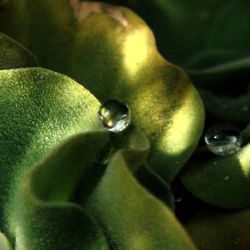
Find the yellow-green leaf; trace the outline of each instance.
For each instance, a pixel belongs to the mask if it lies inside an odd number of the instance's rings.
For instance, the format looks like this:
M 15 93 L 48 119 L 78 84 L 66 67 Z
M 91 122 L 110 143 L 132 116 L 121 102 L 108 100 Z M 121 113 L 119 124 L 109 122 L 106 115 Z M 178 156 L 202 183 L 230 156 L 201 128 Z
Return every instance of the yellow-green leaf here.
M 42 68 L 28 68 L 24 69 L 0 70 L 0 117 L 1 121 L 0 128 L 0 190 L 0 227 L 2 231 L 8 217 L 8 227 L 16 223 L 8 215 L 8 211 L 12 209 L 12 202 L 15 196 L 18 183 L 22 180 L 23 175 L 54 146 L 67 137 L 73 134 L 90 130 L 101 127 L 101 123 L 98 121 L 97 114 L 99 107 L 99 103 L 88 91 L 68 77 Z
M 185 231 L 167 206 L 166 206 L 145 190 L 136 180 L 131 173 L 124 159 L 123 153 L 119 150 L 112 158 L 108 166 L 100 181 L 87 201 L 82 204 L 92 216 L 99 222 L 111 244 L 112 248 L 124 250 L 130 249 L 133 250 L 178 249 L 182 250 L 187 249 L 196 249 L 192 242 Z
M 87 180 L 91 174 L 93 182 L 98 182 L 98 174 L 95 181 L 92 173 L 97 171 L 95 165 L 102 157 L 103 151 L 108 143 L 108 136 L 106 131 L 96 131 L 83 134 L 79 134 L 69 138 L 51 151 L 43 160 L 36 164 L 32 170 L 23 178 L 13 212 L 9 214 L 16 220 L 15 231 L 16 247 L 21 250 L 40 250 L 44 249 L 65 250 L 73 249 L 80 250 L 109 250 L 104 235 L 92 217 L 86 213 L 83 209 L 72 200 L 77 188 L 79 181 Z M 87 187 L 84 194 L 88 193 Z
M 224 208 L 235 208 L 248 207 L 250 204 L 250 160 L 249 127 L 242 133 L 243 137 L 243 147 L 237 152 L 231 155 L 217 156 L 211 153 L 197 153 L 185 168 L 181 176 L 181 180 L 185 187 L 195 196 L 212 205 Z
M 62 72 L 72 77 L 87 88 L 102 102 L 108 99 L 118 99 L 130 105 L 132 116 L 132 123 L 143 130 L 149 139 L 152 146 L 149 158 L 150 167 L 168 182 L 172 181 L 191 154 L 196 146 L 202 130 L 204 117 L 202 104 L 199 96 L 185 73 L 179 68 L 166 61 L 157 51 L 153 34 L 145 22 L 129 9 L 109 5 L 104 3 L 90 2 L 83 2 L 72 0 L 67 2 L 55 1 L 33 1 L 27 0 L 21 3 L 26 11 L 22 20 L 28 20 L 28 24 L 21 31 L 26 34 L 27 40 L 18 35 L 16 40 L 21 40 L 25 45 L 37 54 L 43 66 Z

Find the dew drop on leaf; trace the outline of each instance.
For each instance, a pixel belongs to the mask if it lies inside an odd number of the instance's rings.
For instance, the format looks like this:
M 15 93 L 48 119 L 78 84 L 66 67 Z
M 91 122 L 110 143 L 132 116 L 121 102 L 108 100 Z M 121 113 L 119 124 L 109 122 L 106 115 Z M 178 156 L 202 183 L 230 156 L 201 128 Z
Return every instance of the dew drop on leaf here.
M 228 155 L 235 153 L 240 149 L 241 143 L 241 139 L 240 132 L 237 128 L 232 125 L 228 124 L 220 124 L 210 128 L 205 135 L 205 142 L 207 146 L 210 151 L 217 155 L 223 156 Z
M 126 104 L 120 101 L 112 99 L 107 101 L 102 104 L 98 112 L 98 116 L 99 118 L 102 122 L 105 128 L 106 128 L 110 131 L 116 133 L 120 132 L 126 129 L 130 124 L 131 120 L 131 116 L 129 108 Z

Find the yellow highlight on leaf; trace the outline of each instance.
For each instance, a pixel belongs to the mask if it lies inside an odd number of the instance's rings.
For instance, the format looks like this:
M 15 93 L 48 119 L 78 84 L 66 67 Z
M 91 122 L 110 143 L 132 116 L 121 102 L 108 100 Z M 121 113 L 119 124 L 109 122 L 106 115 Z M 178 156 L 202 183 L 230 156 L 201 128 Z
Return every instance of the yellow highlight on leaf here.
M 242 172 L 248 179 L 250 175 L 249 158 L 250 158 L 249 156 L 250 144 L 247 145 L 240 150 L 237 154 L 237 156 L 236 156 L 239 162 L 242 169 Z
M 196 109 L 193 105 L 192 101 L 194 98 L 191 88 L 187 88 L 187 89 L 186 98 L 180 109 L 176 111 L 172 119 L 172 123 L 167 132 L 163 137 L 161 141 L 163 145 L 169 154 L 175 156 L 173 155 L 178 155 L 184 152 L 188 147 L 188 146 L 192 140 L 193 135 L 190 131 L 190 127 L 192 127 L 195 122 L 196 118 L 196 114 L 195 113 Z
M 6 237 L 0 232 L 0 250 L 11 250 L 10 244 L 9 243 Z
M 150 47 L 148 43 L 144 41 L 148 41 L 148 32 L 144 29 L 146 28 L 141 28 L 128 34 L 127 38 L 124 43 L 124 47 L 123 51 L 124 57 L 124 63 L 125 67 L 132 76 L 142 67 L 148 58 L 149 54 Z

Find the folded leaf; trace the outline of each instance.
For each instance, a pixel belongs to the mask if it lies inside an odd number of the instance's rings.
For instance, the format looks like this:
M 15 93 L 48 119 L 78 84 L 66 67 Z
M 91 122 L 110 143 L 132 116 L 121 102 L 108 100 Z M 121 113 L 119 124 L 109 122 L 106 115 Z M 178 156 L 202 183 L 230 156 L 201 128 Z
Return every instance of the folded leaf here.
M 107 168 L 100 181 L 87 201 L 82 204 L 87 210 L 98 222 L 103 229 L 113 249 L 149 250 L 160 249 L 196 249 L 184 230 L 169 209 L 145 190 L 136 180 L 132 175 L 121 151 L 118 151 L 112 158 Z
M 149 161 L 150 167 L 170 183 L 193 151 L 201 134 L 204 116 L 201 101 L 196 91 L 183 71 L 179 68 L 167 62 L 157 51 L 154 38 L 151 31 L 143 21 L 129 9 L 116 7 L 102 3 L 81 2 L 77 0 L 65 1 L 35 1 L 26 0 L 21 3 L 22 8 L 26 9 L 23 19 L 28 20 L 29 25 L 25 25 L 22 29 L 23 33 L 28 34 L 24 40 L 21 35 L 15 38 L 21 41 L 29 48 L 36 53 L 44 66 L 64 73 L 72 77 L 89 89 L 101 102 L 110 99 L 118 99 L 130 105 L 132 116 L 132 123 L 143 130 L 148 137 L 152 146 Z M 14 21 L 19 17 L 13 16 Z M 14 5 L 18 12 L 19 7 Z
M 8 230 L 15 232 L 15 220 L 7 214 L 14 208 L 12 208 L 18 183 L 22 180 L 23 175 L 54 146 L 67 137 L 73 134 L 86 131 L 100 127 L 101 125 L 97 118 L 99 103 L 88 91 L 66 76 L 41 68 L 26 68 L 28 69 L 5 70 L 0 70 L 0 117 L 1 121 L 0 128 L 0 191 L 0 230 L 6 229 L 6 220 L 8 220 Z
M 108 138 L 106 133 L 96 131 L 74 136 L 68 139 L 56 148 L 30 171 L 23 180 L 16 204 L 14 216 L 16 220 L 16 241 L 19 249 L 94 249 L 129 249 L 133 250 L 150 249 L 195 249 L 193 244 L 174 216 L 166 206 L 156 199 L 141 186 L 132 175 L 126 162 L 123 153 L 129 154 L 127 149 L 114 154 L 107 167 L 103 165 L 97 167 L 96 163 L 102 159 L 103 151 L 108 144 Z M 91 181 L 94 187 L 85 186 L 82 191 L 89 195 L 78 201 L 78 204 L 74 203 L 74 192 L 79 192 L 79 181 L 85 184 L 91 175 Z M 93 173 L 97 173 L 96 178 L 93 178 Z M 90 187 L 93 192 L 88 192 Z
M 21 250 L 64 249 L 75 249 L 104 250 L 109 249 L 104 236 L 102 232 L 93 219 L 78 204 L 69 201 L 76 190 L 77 185 L 81 178 L 89 179 L 90 173 L 97 172 L 93 164 L 102 158 L 103 151 L 107 145 L 108 141 L 107 131 L 97 131 L 76 135 L 68 139 L 55 148 L 41 161 L 23 178 L 14 213 L 9 215 L 15 217 L 16 221 L 16 229 L 15 233 L 16 243 L 16 248 Z M 99 180 L 91 178 L 92 183 Z M 84 191 L 88 194 L 88 189 Z
M 135 175 L 138 181 L 150 192 L 164 203 L 169 206 L 169 208 L 173 210 L 174 212 L 175 206 L 174 201 L 174 197 L 169 185 L 165 182 L 146 165 L 148 164 L 145 164 L 139 168 L 136 172 Z
M 106 11 L 87 16 L 79 20 L 79 27 L 72 52 L 69 74 L 80 82 L 85 82 L 87 87 L 101 100 L 116 98 L 125 102 L 130 106 L 132 117 L 132 122 L 146 133 L 151 143 L 151 150 L 149 158 L 150 167 L 164 179 L 170 183 L 195 147 L 202 129 L 203 117 L 203 111 L 201 102 L 195 90 L 186 76 L 180 69 L 164 60 L 156 50 L 154 38 L 151 32 L 142 20 L 126 8 L 116 8 L 106 5 Z
M 144 164 L 146 159 L 147 159 L 150 149 L 150 145 L 148 139 L 143 132 L 139 129 L 132 125 L 129 128 L 122 133 L 115 134 L 111 134 L 111 138 L 113 147 L 113 149 L 110 155 L 111 158 L 116 150 L 122 149 L 123 150 L 123 154 L 127 163 L 130 167 L 131 171 L 135 172 Z

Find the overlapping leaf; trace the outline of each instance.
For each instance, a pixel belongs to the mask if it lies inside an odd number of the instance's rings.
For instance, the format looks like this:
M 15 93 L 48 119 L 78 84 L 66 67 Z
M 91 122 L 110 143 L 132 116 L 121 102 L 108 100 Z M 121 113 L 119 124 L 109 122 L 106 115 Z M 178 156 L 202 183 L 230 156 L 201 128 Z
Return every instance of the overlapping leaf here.
M 93 219 L 78 205 L 70 201 L 74 195 L 75 190 L 79 181 L 87 180 L 91 176 L 92 183 L 98 182 L 98 174 L 94 180 L 93 172 L 97 172 L 95 162 L 102 157 L 103 151 L 108 142 L 108 136 L 105 132 L 91 132 L 84 134 L 80 134 L 69 139 L 52 151 L 44 160 L 37 164 L 23 180 L 21 189 L 18 193 L 19 196 L 14 213 L 10 215 L 16 219 L 16 231 L 15 236 L 17 249 L 28 249 L 32 250 L 53 249 L 84 249 L 95 250 L 100 249 L 104 250 L 109 249 L 103 233 Z M 85 195 L 88 191 L 86 186 Z
M 25 177 L 20 194 L 20 198 L 16 208 L 18 212 L 16 217 L 18 229 L 16 235 L 20 249 L 81 249 L 129 249 L 133 250 L 156 249 L 195 249 L 194 245 L 168 208 L 146 191 L 136 180 L 131 172 L 133 168 L 128 165 L 127 154 L 134 152 L 142 152 L 143 147 L 140 140 L 131 142 L 130 149 L 125 149 L 114 154 L 110 159 L 107 165 L 100 163 L 101 150 L 108 142 L 106 133 L 97 131 L 74 136 L 56 148 Z M 91 175 L 91 185 L 87 182 Z
M 71 76 L 86 87 L 101 101 L 114 98 L 125 102 L 130 106 L 132 114 L 132 123 L 141 128 L 149 138 L 152 145 L 149 161 L 151 168 L 169 182 L 175 177 L 194 149 L 201 133 L 203 121 L 203 107 L 196 91 L 183 71 L 179 68 L 165 61 L 156 50 L 154 38 L 150 30 L 142 20 L 128 9 L 115 7 L 105 4 L 85 2 L 81 3 L 76 0 L 62 2 L 58 1 L 28 1 L 21 1 L 21 5 L 27 11 L 24 18 L 29 24 L 22 28 L 27 38 L 16 37 L 37 54 L 43 65 Z M 47 39 L 52 33 L 54 38 Z M 17 12 L 20 6 L 14 6 Z
M 0 197 L 0 227 L 6 229 L 6 223 L 8 220 L 8 230 L 15 232 L 15 220 L 7 214 L 12 210 L 12 208 L 16 193 L 18 183 L 22 180 L 22 176 L 39 160 L 54 146 L 68 136 L 76 133 L 90 130 L 101 126 L 96 116 L 99 106 L 99 102 L 86 90 L 71 79 L 60 74 L 40 68 L 29 68 L 25 69 L 0 70 L 0 115 L 1 119 L 0 130 L 0 149 L 1 153 L 0 158 L 0 188 L 1 192 Z
M 197 2 L 192 0 L 187 1 L 157 0 L 142 1 L 141 0 L 131 1 L 129 6 L 137 11 L 148 23 L 153 30 L 155 34 L 158 46 L 161 53 L 170 60 L 186 69 L 191 79 L 203 92 L 202 96 L 206 107 L 208 111 L 219 118 L 234 121 L 249 121 L 250 104 L 249 103 L 249 94 L 246 94 L 246 90 L 249 89 L 250 53 L 249 47 L 250 39 L 249 33 L 250 11 L 250 5 L 244 1 L 213 1 L 215 0 Z

